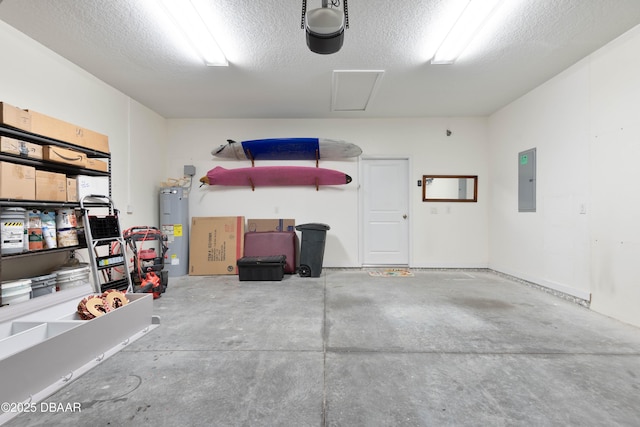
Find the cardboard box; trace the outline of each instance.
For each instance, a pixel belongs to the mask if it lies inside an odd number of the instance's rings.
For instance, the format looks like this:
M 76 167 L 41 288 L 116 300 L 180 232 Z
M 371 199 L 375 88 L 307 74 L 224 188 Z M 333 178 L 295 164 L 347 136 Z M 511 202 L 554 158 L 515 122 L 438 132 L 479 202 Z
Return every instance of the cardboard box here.
M 100 171 L 108 172 L 108 163 L 104 161 L 92 158 L 87 158 L 86 161 L 86 166 L 84 166 L 88 169 Z
M 67 195 L 67 201 L 70 202 L 77 202 L 79 201 L 78 197 L 77 180 L 76 178 L 67 177 L 66 179 L 67 189 L 66 191 Z
M 36 170 L 35 174 L 36 178 L 35 187 L 35 196 L 36 200 L 47 201 L 67 201 L 67 183 L 65 174 L 56 173 L 39 170 Z
M 5 162 L 0 162 L 0 198 L 9 199 L 35 200 L 36 171 L 34 167 Z
M 247 232 L 254 232 L 277 231 L 295 231 L 295 219 L 247 219 Z
M 3 102 L 0 102 L 0 124 L 2 124 L 27 131 L 31 131 L 31 115 L 29 111 L 23 110 Z
M 99 133 L 34 111 L 30 111 L 31 119 L 31 132 L 94 150 L 105 153 L 109 153 L 108 136 Z
M 73 150 L 51 145 L 43 146 L 43 159 L 50 161 L 67 164 L 84 168 L 87 164 L 87 159 L 86 154 Z
M 43 149 L 41 145 L 36 144 L 4 136 L 0 136 L 0 151 L 6 153 L 18 155 L 24 157 L 39 159 L 43 159 Z
M 237 267 L 237 260 L 243 257 L 244 233 L 244 225 L 245 219 L 242 215 L 234 217 L 193 217 L 190 230 L 189 275 L 229 275 L 238 274 Z
M 109 177 L 97 177 L 82 175 L 76 176 L 77 190 L 77 197 L 79 202 L 82 198 L 88 195 L 96 195 L 109 196 Z

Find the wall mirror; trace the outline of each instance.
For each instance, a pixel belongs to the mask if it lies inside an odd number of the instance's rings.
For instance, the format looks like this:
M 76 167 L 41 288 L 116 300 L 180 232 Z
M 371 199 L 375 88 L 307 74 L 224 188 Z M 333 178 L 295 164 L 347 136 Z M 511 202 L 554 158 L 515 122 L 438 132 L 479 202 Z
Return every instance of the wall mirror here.
M 423 175 L 422 185 L 423 189 L 423 202 L 477 202 L 477 189 L 478 177 L 470 175 Z

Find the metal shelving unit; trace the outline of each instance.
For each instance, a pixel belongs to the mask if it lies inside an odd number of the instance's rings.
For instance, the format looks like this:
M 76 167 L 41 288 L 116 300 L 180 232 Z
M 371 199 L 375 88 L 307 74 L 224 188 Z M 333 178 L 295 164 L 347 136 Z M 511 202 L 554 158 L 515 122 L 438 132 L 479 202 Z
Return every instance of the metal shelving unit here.
M 46 137 L 29 132 L 5 126 L 0 124 L 0 135 L 40 145 L 52 145 L 77 151 L 83 153 L 91 158 L 108 159 L 108 172 L 77 167 L 72 165 L 51 162 L 8 153 L 0 152 L 0 161 L 35 167 L 40 170 L 76 175 L 100 176 L 109 178 L 109 189 L 111 189 L 110 177 L 111 165 L 110 153 L 106 153 L 78 146 L 62 141 Z M 80 202 L 44 201 L 37 200 L 5 199 L 0 198 L 0 207 L 19 207 L 40 209 L 45 208 L 55 209 L 66 208 L 80 208 Z M 63 248 L 26 252 L 18 254 L 8 254 L 0 255 L 0 276 L 2 280 L 6 280 L 2 273 L 2 263 L 17 259 L 32 256 L 41 256 L 49 254 L 64 252 L 72 252 L 86 246 L 71 246 Z M 90 207 L 100 205 L 88 203 L 86 206 Z

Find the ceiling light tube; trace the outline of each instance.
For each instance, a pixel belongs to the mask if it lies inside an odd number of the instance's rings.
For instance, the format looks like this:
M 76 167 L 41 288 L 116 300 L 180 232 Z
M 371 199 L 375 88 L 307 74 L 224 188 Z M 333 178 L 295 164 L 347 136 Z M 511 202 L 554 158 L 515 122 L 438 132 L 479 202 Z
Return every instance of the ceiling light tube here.
M 208 29 L 203 17 L 198 12 L 191 0 L 162 0 L 162 4 L 167 12 L 187 38 L 193 47 L 203 59 L 207 66 L 228 66 L 228 61 L 213 36 Z
M 452 64 L 464 50 L 503 0 L 469 0 L 467 5 L 437 50 L 431 61 L 432 64 Z

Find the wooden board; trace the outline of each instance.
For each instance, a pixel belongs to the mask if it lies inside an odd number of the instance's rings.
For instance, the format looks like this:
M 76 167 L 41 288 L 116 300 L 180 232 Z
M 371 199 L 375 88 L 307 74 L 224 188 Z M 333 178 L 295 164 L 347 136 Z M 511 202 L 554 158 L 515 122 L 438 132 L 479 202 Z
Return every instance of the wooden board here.
M 352 179 L 349 175 L 339 171 L 328 169 L 314 167 L 298 166 L 268 166 L 228 169 L 218 166 L 208 172 L 206 176 L 200 179 L 201 182 L 211 185 L 238 186 L 248 186 L 254 188 L 257 186 L 303 186 L 305 185 L 317 187 L 321 185 L 339 185 L 351 183 Z
M 362 152 L 359 146 L 345 141 L 317 138 L 274 138 L 268 139 L 249 140 L 240 142 L 228 140 L 228 144 L 222 145 L 212 151 L 212 155 L 218 157 L 242 160 L 305 160 L 332 159 L 341 159 L 359 156 Z

